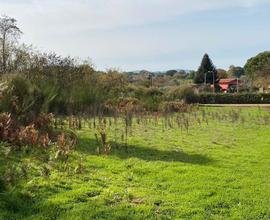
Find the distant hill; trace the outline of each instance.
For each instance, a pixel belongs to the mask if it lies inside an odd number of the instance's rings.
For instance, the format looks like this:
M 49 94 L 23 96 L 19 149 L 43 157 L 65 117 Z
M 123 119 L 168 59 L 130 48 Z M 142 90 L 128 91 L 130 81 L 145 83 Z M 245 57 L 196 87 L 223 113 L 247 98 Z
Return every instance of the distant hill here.
M 154 71 L 142 70 L 138 70 L 125 72 L 125 74 L 132 75 L 143 75 L 147 74 L 162 75 L 171 75 L 170 73 L 176 72 L 175 73 L 175 74 L 178 73 L 183 73 L 188 74 L 193 70 L 181 69 L 170 69 L 172 70 L 160 71 Z

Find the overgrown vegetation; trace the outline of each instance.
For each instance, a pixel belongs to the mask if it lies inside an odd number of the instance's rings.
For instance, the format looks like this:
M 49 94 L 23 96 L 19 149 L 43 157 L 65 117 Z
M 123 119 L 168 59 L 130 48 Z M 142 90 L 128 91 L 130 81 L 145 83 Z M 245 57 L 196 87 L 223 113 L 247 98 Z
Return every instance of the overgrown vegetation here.
M 269 188 L 267 183 L 268 175 L 268 162 L 267 155 L 269 154 L 268 139 L 270 117 L 269 112 L 262 109 L 212 109 L 201 108 L 189 113 L 183 113 L 167 116 L 157 116 L 144 115 L 133 118 L 128 128 L 127 149 L 124 136 L 126 128 L 126 121 L 116 117 L 96 118 L 66 118 L 56 124 L 66 129 L 81 123 L 81 129 L 76 129 L 79 139 L 76 151 L 70 157 L 68 163 L 56 160 L 52 150 L 52 156 L 47 156 L 37 149 L 25 148 L 20 153 L 16 151 L 10 151 L 10 146 L 1 144 L 1 188 L 0 219 L 37 219 L 42 218 L 55 219 L 81 219 L 85 218 L 100 219 L 173 219 L 179 218 L 188 219 L 192 218 L 205 219 L 225 218 L 230 219 L 268 219 L 270 215 L 268 205 Z M 106 154 L 104 149 L 110 145 L 110 151 Z M 107 136 L 101 140 L 99 134 Z

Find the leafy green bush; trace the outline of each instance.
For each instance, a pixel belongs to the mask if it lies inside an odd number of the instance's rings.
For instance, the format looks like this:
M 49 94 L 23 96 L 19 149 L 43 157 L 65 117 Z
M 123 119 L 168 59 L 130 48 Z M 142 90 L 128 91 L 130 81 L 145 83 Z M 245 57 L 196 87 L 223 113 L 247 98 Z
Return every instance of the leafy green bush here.
M 138 99 L 142 106 L 146 111 L 150 111 L 155 112 L 153 111 L 158 111 L 160 104 L 164 99 L 164 92 L 157 88 L 149 88 L 139 87 L 135 89 L 134 94 L 135 98 Z
M 50 103 L 53 101 L 57 94 L 56 90 L 50 83 L 52 82 L 45 82 L 37 84 L 29 80 L 22 76 L 16 76 L 9 82 L 6 88 L 2 93 L 2 96 L 0 100 L 0 112 L 9 112 L 19 121 L 23 123 L 27 123 L 32 120 L 41 113 L 48 113 Z
M 193 103 L 193 100 L 196 100 L 196 95 L 193 88 L 189 86 L 181 86 L 183 87 L 178 87 L 174 88 L 168 92 L 167 97 L 168 100 L 173 101 L 178 100 L 182 100 L 186 102 L 187 103 Z

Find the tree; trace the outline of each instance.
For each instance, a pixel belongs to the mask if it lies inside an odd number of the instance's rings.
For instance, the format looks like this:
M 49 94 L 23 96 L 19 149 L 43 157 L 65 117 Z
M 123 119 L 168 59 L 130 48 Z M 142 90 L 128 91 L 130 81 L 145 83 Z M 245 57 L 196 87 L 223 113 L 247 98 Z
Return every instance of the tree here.
M 267 51 L 260 53 L 254 57 L 250 58 L 247 62 L 244 67 L 245 72 L 249 79 L 253 80 L 255 79 L 257 75 L 268 75 L 269 73 L 270 72 L 266 70 L 270 70 L 270 51 Z
M 270 51 L 266 51 L 261 53 L 260 53 L 254 57 L 250 58 L 247 62 L 244 67 L 246 74 L 249 79 L 254 87 L 263 87 L 267 90 L 270 84 Z
M 7 68 L 7 61 L 9 57 L 10 52 L 9 54 L 10 45 L 11 43 L 16 41 L 22 33 L 20 29 L 18 28 L 17 24 L 17 20 L 13 18 L 11 18 L 7 16 L 4 16 L 0 18 L 0 33 L 1 53 L 1 57 L 2 71 L 3 73 L 6 72 Z
M 228 78 L 228 75 L 226 70 L 222 69 L 217 69 L 217 75 L 218 79 L 221 79 Z
M 196 71 L 192 70 L 193 71 L 190 71 L 188 75 L 188 79 L 190 79 L 194 80 L 194 79 L 196 75 Z
M 174 76 L 177 72 L 177 70 L 168 70 L 165 74 L 168 76 Z
M 217 82 L 217 73 L 216 69 L 207 53 L 203 57 L 200 67 L 199 67 L 194 80 L 195 83 L 200 84 L 205 82 L 208 83 L 213 83 L 213 81 Z
M 228 69 L 227 73 L 229 77 L 233 77 L 240 78 L 243 74 L 244 76 L 245 72 L 244 68 L 237 66 L 232 65 L 229 67 L 229 71 Z

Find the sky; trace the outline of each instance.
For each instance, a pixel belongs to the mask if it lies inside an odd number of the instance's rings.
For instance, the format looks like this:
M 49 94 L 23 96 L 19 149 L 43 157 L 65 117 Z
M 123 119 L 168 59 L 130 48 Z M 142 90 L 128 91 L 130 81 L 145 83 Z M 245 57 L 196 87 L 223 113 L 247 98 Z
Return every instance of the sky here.
M 247 59 L 259 53 L 270 49 L 270 0 L 155 0 L 30 0 L 0 0 L 0 15 L 6 15 L 16 18 L 19 26 L 24 33 L 20 41 L 34 46 L 40 50 L 46 52 L 53 51 L 64 56 L 79 57 L 83 59 L 90 58 L 97 69 L 103 70 L 111 68 L 115 68 L 125 71 L 131 71 L 145 69 L 153 71 L 160 71 L 172 69 L 197 69 L 204 53 L 208 53 L 215 65 L 219 68 L 227 69 L 231 65 L 243 66 Z

